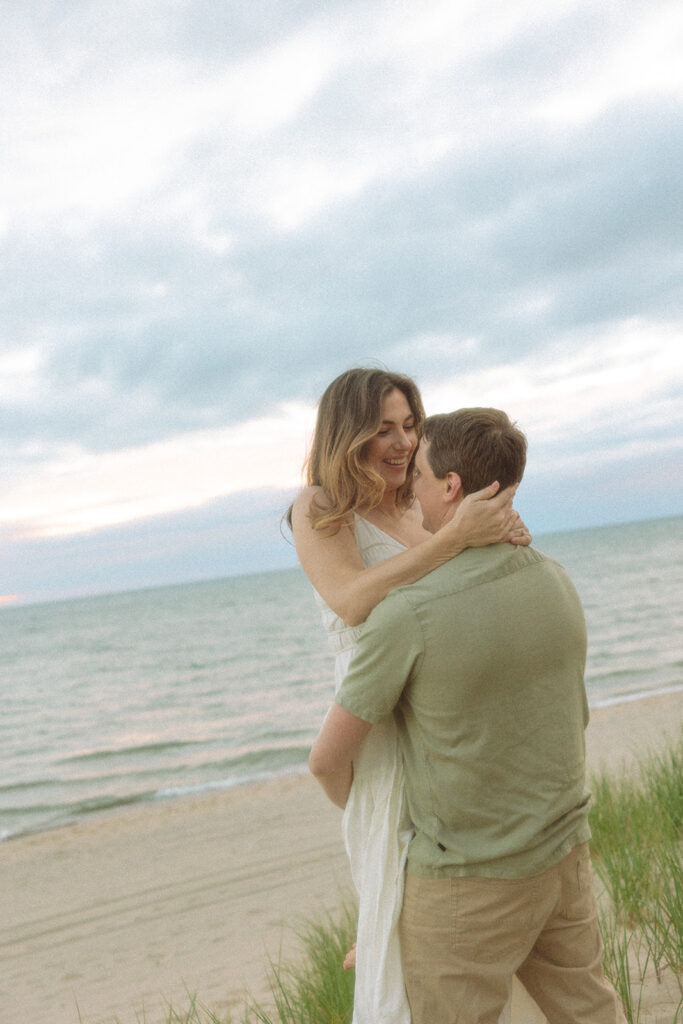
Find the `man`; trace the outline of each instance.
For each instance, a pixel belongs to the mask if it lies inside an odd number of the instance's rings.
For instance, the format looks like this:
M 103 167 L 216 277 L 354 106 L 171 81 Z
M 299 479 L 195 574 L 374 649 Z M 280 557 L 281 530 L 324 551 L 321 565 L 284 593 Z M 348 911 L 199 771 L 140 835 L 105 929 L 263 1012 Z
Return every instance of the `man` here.
M 588 794 L 585 789 L 584 734 L 588 713 L 583 679 L 586 641 L 583 613 L 576 591 L 562 568 L 533 548 L 501 544 L 466 551 L 413 585 L 393 590 L 367 619 L 353 663 L 311 752 L 310 767 L 332 800 L 343 808 L 353 780 L 352 760 L 371 727 L 391 712 L 396 718 L 405 764 L 407 801 L 415 833 L 409 849 L 400 935 L 405 982 L 414 1024 L 498 1024 L 515 972 L 552 1024 L 625 1024 L 614 990 L 604 978 L 589 855 Z M 451 519 L 464 496 L 497 478 L 502 488 L 521 481 L 526 459 L 525 436 L 497 409 L 469 409 L 428 419 L 416 459 L 415 489 L 427 529 L 435 532 Z

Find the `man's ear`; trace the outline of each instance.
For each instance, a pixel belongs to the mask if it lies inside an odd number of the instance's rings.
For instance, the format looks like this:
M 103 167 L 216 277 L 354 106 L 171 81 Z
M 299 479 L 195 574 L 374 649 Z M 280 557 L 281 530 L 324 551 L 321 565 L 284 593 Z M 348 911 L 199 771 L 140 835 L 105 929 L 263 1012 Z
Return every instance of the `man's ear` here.
M 461 479 L 458 473 L 450 472 L 446 476 L 446 487 L 444 493 L 445 501 L 450 502 L 459 501 L 463 496 Z

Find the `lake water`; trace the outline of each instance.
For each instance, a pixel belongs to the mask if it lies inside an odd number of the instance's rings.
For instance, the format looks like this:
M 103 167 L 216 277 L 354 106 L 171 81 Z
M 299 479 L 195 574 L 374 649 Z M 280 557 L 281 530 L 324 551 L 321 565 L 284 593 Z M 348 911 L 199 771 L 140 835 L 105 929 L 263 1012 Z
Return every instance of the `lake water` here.
M 308 751 L 333 693 L 333 667 L 310 586 L 300 570 L 292 570 L 37 605 L 5 607 L 0 613 L 0 838 L 64 824 L 96 811 L 305 770 Z M 683 517 L 537 536 L 533 543 L 567 567 L 584 602 L 589 634 L 587 689 L 592 706 L 683 688 Z

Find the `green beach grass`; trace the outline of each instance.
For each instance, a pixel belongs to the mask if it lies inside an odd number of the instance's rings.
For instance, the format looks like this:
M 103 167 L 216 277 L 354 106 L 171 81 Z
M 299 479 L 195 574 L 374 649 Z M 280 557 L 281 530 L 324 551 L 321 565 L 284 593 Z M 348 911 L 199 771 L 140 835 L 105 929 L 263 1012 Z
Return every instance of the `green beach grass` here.
M 592 778 L 593 806 L 591 814 L 592 851 L 598 883 L 605 970 L 622 999 L 629 1024 L 683 1024 L 683 864 L 681 853 L 683 838 L 683 730 L 678 742 L 661 755 L 652 755 L 638 763 L 638 770 L 626 775 L 613 776 L 604 772 Z M 350 903 L 336 916 L 306 923 L 298 932 L 302 953 L 296 964 L 271 963 L 268 973 L 272 999 L 268 1007 L 247 998 L 240 1016 L 217 1014 L 193 996 L 182 1011 L 169 1007 L 166 1024 L 349 1024 L 352 1015 L 353 973 L 342 970 L 343 956 L 355 939 L 355 910 Z M 145 1024 L 144 1016 L 139 1016 L 136 1024 Z
M 683 859 L 681 855 L 683 840 L 683 731 L 677 744 L 664 752 L 641 761 L 637 772 L 615 778 L 604 773 L 592 779 L 593 803 L 591 818 L 593 859 L 597 875 L 604 888 L 601 903 L 601 926 L 605 951 L 605 969 L 620 995 L 630 1024 L 638 1024 L 642 1017 L 648 1020 L 648 986 L 666 986 L 672 994 L 673 1009 L 670 1018 L 656 1017 L 658 1024 L 676 1024 L 683 1020 Z

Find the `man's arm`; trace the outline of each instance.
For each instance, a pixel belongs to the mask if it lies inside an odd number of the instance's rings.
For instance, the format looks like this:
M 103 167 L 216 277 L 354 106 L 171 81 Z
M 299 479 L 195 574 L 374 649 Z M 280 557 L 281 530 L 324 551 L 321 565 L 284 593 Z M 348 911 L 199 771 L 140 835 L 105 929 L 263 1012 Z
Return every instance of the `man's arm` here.
M 309 768 L 321 785 L 330 800 L 342 809 L 346 806 L 353 779 L 353 759 L 372 726 L 371 723 L 357 717 L 335 703 L 330 710 L 313 745 L 309 758 Z

